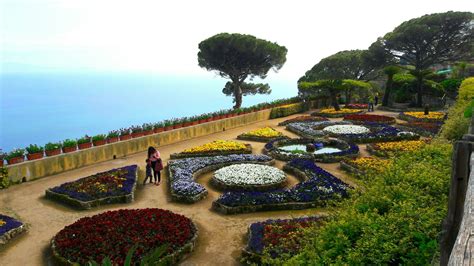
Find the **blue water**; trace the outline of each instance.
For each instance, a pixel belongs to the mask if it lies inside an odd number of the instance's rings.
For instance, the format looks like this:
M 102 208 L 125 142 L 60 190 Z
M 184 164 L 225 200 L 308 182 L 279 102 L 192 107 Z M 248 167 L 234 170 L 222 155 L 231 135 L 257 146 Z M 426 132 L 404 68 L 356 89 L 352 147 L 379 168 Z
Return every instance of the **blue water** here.
M 0 75 L 0 148 L 5 151 L 34 144 L 42 145 L 51 141 L 61 141 L 67 138 L 78 138 L 86 134 L 91 135 L 107 132 L 111 130 L 149 122 L 155 122 L 171 118 L 196 115 L 197 114 L 231 108 L 233 104 L 231 97 L 226 97 L 221 91 L 227 80 L 217 77 L 193 77 L 161 76 L 141 74 L 99 74 L 4 74 Z M 296 96 L 297 92 L 296 82 L 273 79 L 269 77 L 264 81 L 270 84 L 273 92 L 269 95 L 244 96 L 243 107 L 271 100 Z

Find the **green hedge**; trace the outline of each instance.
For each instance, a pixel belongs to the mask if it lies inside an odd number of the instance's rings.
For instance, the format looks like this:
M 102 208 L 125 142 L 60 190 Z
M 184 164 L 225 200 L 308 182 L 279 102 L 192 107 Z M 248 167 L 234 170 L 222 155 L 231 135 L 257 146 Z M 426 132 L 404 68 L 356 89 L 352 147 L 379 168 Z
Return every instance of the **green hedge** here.
M 464 79 L 459 89 L 459 93 L 455 104 L 449 109 L 448 114 L 448 118 L 445 122 L 441 130 L 440 136 L 444 138 L 452 141 L 456 140 L 461 139 L 463 135 L 467 133 L 469 126 L 470 122 L 470 118 L 464 116 L 467 108 L 468 108 L 474 98 L 474 76 L 473 78 Z
M 8 176 L 8 172 L 6 168 L 4 167 L 0 167 L 0 189 L 7 188 L 10 184 Z
M 429 144 L 419 151 L 401 154 L 393 161 L 393 165 L 381 174 L 369 174 L 364 192 L 352 195 L 330 219 L 326 224 L 319 228 L 311 228 L 306 231 L 305 246 L 299 254 L 286 261 L 276 260 L 267 255 L 264 259 L 264 264 L 309 265 L 418 265 L 427 265 L 431 263 L 433 256 L 438 249 L 438 241 L 442 220 L 446 216 L 451 166 L 451 144 Z
M 295 104 L 291 104 L 278 107 L 272 108 L 270 116 L 271 119 L 277 118 L 284 117 L 298 113 L 305 111 L 307 108 L 304 103 L 293 103 Z

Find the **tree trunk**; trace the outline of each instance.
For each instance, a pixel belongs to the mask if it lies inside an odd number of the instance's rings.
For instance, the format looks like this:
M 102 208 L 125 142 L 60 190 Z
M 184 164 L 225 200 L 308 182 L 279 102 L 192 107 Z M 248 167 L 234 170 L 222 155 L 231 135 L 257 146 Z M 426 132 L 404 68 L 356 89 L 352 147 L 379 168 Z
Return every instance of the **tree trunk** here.
M 389 100 L 390 95 L 393 84 L 393 75 L 388 75 L 388 77 L 386 85 L 385 91 L 382 102 L 382 106 L 388 106 Z
M 331 102 L 333 103 L 331 103 L 335 110 L 338 111 L 340 110 L 340 107 L 337 101 L 337 95 L 335 91 L 331 90 L 330 89 L 330 94 Z
M 234 94 L 235 106 L 234 104 L 233 109 L 237 109 L 241 107 L 242 101 L 242 91 L 239 83 L 234 82 Z
M 422 101 L 423 91 L 423 76 L 420 72 L 419 75 L 417 77 L 417 93 L 416 106 L 418 107 L 422 107 L 423 103 Z
M 345 95 L 346 101 L 345 105 L 347 105 L 351 103 L 352 92 L 349 88 L 347 91 L 346 89 Z

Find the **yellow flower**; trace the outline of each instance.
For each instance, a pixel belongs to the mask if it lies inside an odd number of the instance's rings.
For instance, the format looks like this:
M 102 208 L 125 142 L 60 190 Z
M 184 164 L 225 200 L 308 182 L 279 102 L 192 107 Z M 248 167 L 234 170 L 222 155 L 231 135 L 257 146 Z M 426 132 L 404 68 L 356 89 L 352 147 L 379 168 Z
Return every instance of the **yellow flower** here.
M 6 222 L 4 220 L 0 219 L 0 227 L 6 224 Z
M 372 171 L 381 172 L 383 171 L 391 165 L 392 161 L 384 159 L 381 159 L 373 157 L 362 157 L 354 160 L 351 160 L 347 161 L 347 163 L 362 171 Z
M 278 107 L 280 108 L 289 108 L 297 105 L 300 103 L 292 103 L 294 104 L 289 104 Z
M 357 113 L 361 111 L 362 110 L 356 109 L 352 109 L 342 108 L 338 111 L 332 108 L 328 108 L 330 109 L 324 109 L 319 112 L 319 113 L 326 114 L 346 114 Z
M 408 151 L 412 151 L 417 150 L 421 148 L 426 144 L 424 141 L 420 140 L 414 140 L 410 141 L 389 142 L 378 143 L 374 144 L 374 148 L 378 150 L 391 152 Z
M 413 117 L 419 119 L 437 120 L 441 120 L 443 119 L 445 114 L 441 112 L 429 112 L 428 116 L 423 113 L 425 112 L 404 112 L 405 115 Z
M 270 127 L 265 127 L 263 128 L 257 129 L 246 133 L 243 135 L 250 136 L 254 136 L 258 137 L 271 138 L 283 136 L 283 134 Z
M 183 150 L 184 153 L 198 153 L 216 151 L 234 151 L 245 150 L 246 146 L 242 143 L 234 141 L 229 141 L 219 140 L 199 146 Z

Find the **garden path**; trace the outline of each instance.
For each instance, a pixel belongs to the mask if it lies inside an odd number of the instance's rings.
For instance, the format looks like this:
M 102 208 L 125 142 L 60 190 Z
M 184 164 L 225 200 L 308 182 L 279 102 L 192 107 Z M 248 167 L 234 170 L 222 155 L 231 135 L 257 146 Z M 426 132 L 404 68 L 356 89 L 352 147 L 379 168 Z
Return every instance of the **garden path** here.
M 222 215 L 210 210 L 211 203 L 219 196 L 219 192 L 208 186 L 208 181 L 212 174 L 203 175 L 199 180 L 209 191 L 208 197 L 200 202 L 190 205 L 171 202 L 166 186 L 167 175 L 163 170 L 164 182 L 158 187 L 153 185 L 139 186 L 136 192 L 136 199 L 133 203 L 108 205 L 85 211 L 78 211 L 48 200 L 44 196 L 46 189 L 76 179 L 114 168 L 132 164 L 137 164 L 144 168 L 145 152 L 130 156 L 105 162 L 18 185 L 13 186 L 0 192 L 0 213 L 16 217 L 27 223 L 30 231 L 20 236 L 4 247 L 0 248 L 0 265 L 51 265 L 50 239 L 65 226 L 71 224 L 81 217 L 90 216 L 109 210 L 114 210 L 124 208 L 151 208 L 156 207 L 170 210 L 188 217 L 195 221 L 199 230 L 199 236 L 196 249 L 181 265 L 238 265 L 238 259 L 245 242 L 245 235 L 248 225 L 254 222 L 274 218 L 289 218 L 297 216 L 324 214 L 325 209 L 312 209 L 296 211 L 278 211 L 231 215 Z M 181 151 L 186 148 L 202 144 L 219 139 L 235 139 L 239 134 L 265 126 L 271 126 L 292 137 L 297 137 L 276 124 L 299 115 L 295 115 L 288 117 L 265 121 L 165 146 L 158 147 L 166 164 L 170 154 Z M 338 168 L 338 163 L 331 164 L 317 164 L 352 185 L 355 185 L 354 181 Z M 244 141 L 252 144 L 254 153 L 260 153 L 264 145 L 263 143 Z M 378 111 L 373 114 L 380 114 L 396 116 L 396 113 Z M 360 145 L 362 155 L 367 155 L 364 145 Z M 290 175 L 290 183 L 294 184 L 297 180 Z M 278 161 L 276 166 L 281 168 L 284 163 Z

